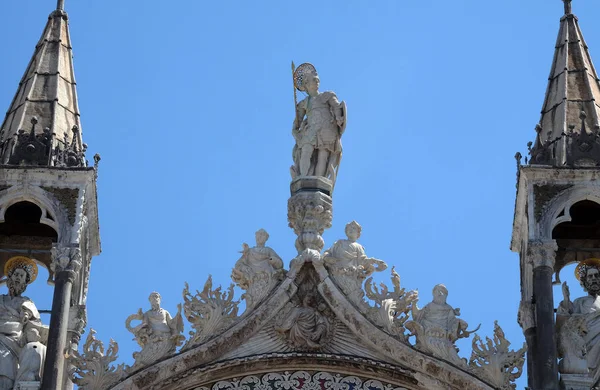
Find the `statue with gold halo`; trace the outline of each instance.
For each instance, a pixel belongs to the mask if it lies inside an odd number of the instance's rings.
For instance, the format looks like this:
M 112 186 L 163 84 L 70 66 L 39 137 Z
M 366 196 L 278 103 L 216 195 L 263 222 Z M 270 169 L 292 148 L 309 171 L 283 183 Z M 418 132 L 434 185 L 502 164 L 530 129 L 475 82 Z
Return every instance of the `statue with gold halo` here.
M 11 258 L 7 261 L 4 268 L 5 280 L 9 291 L 9 295 L 0 295 L 0 389 L 13 389 L 16 374 L 18 370 L 18 361 L 22 348 L 27 344 L 26 333 L 31 329 L 36 329 L 41 336 L 43 344 L 47 337 L 47 328 L 41 324 L 40 315 L 34 303 L 28 298 L 22 296 L 28 284 L 32 283 L 37 277 L 38 271 L 36 263 L 31 259 L 21 256 Z
M 562 359 L 559 365 L 560 372 L 564 374 L 589 374 L 593 379 L 593 384 L 596 385 L 600 380 L 600 259 L 591 258 L 580 262 L 576 268 L 575 275 L 588 295 L 578 298 L 571 302 L 569 289 L 566 283 L 563 283 L 563 300 L 559 305 L 557 312 L 558 352 Z
M 334 183 L 336 178 L 342 153 L 341 138 L 346 126 L 346 104 L 339 101 L 335 93 L 330 91 L 322 92 L 318 91 L 320 80 L 316 70 L 312 64 L 305 63 L 293 69 L 294 93 L 296 98 L 296 89 L 306 93 L 307 97 L 296 104 L 296 112 L 292 132 L 296 142 L 293 152 L 294 164 L 291 168 L 292 177 L 320 176 L 329 179 Z

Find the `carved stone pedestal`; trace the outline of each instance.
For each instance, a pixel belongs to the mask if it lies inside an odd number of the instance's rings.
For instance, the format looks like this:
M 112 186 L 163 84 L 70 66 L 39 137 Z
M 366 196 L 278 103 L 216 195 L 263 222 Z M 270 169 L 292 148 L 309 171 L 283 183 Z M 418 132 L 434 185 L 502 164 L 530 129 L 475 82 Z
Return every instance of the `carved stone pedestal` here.
M 560 388 L 564 390 L 591 390 L 593 383 L 593 378 L 586 374 L 562 374 L 560 377 Z
M 331 190 L 331 182 L 325 178 L 317 177 L 303 177 L 293 180 L 291 187 L 292 195 L 288 202 L 288 219 L 289 225 L 294 231 L 298 237 L 295 244 L 298 253 L 308 249 L 316 250 L 320 252 L 324 246 L 324 242 L 321 236 L 326 228 L 331 227 L 332 215 L 332 199 L 329 194 Z
M 22 382 L 17 382 L 14 388 L 14 390 L 39 390 L 42 384 L 38 381 L 20 381 Z

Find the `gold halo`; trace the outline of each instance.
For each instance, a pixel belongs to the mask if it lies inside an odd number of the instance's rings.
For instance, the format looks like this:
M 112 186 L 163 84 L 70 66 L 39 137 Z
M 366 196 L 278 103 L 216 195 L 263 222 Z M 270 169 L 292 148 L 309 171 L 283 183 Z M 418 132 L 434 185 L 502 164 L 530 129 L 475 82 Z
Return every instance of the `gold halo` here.
M 600 259 L 596 258 L 589 258 L 585 260 L 584 260 L 579 263 L 575 269 L 575 276 L 579 281 L 580 279 L 580 273 L 581 269 L 585 266 L 595 266 L 599 268 L 600 268 Z
M 21 268 L 25 270 L 29 274 L 30 278 L 28 284 L 33 283 L 37 277 L 38 273 L 38 269 L 37 265 L 34 260 L 24 256 L 16 256 L 9 259 L 5 264 L 4 269 L 4 273 L 7 278 L 9 273 L 16 268 Z

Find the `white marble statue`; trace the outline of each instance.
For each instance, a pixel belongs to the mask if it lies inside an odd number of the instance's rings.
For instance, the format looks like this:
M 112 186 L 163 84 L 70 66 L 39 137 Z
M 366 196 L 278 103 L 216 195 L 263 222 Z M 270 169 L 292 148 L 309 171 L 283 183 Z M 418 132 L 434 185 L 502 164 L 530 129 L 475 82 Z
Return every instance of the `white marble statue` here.
M 564 299 L 559 305 L 557 312 L 558 347 L 559 355 L 563 360 L 558 364 L 562 374 L 587 374 L 588 370 L 595 386 L 600 380 L 600 259 L 589 259 L 581 262 L 577 267 L 576 274 L 582 286 L 589 295 L 578 298 L 571 302 L 569 289 L 566 283 L 563 283 L 563 293 Z
M 7 278 L 6 283 L 9 291 L 9 295 L 0 295 L 0 389 L 12 390 L 15 383 L 15 378 L 18 368 L 19 357 L 23 346 L 26 342 L 25 335 L 29 329 L 36 329 L 47 337 L 47 329 L 41 323 L 39 312 L 32 301 L 28 298 L 22 296 L 26 289 L 27 285 L 33 282 L 37 276 L 37 266 L 34 261 L 25 257 L 19 256 L 9 259 L 5 265 L 4 272 Z
M 305 63 L 297 68 L 294 73 L 294 82 L 295 88 L 307 94 L 306 98 L 297 103 L 292 133 L 296 141 L 293 153 L 294 165 L 291 169 L 293 178 L 300 176 L 318 176 L 325 177 L 335 182 L 336 176 L 342 153 L 341 138 L 346 126 L 346 107 L 344 102 L 339 102 L 335 93 L 328 91 L 322 93 L 318 91 L 320 79 L 313 65 Z
M 454 308 L 447 303 L 448 289 L 442 284 L 437 284 L 433 290 L 433 300 L 420 310 L 415 303 L 412 307 L 412 321 L 408 321 L 405 325 L 416 337 L 416 347 L 455 364 L 466 365 L 466 360 L 458 357 L 458 350 L 455 345 L 456 340 L 468 337 L 472 333 L 478 330 L 479 327 L 471 332 L 467 330 L 468 324 L 463 320 L 456 317 L 460 315 L 460 308 Z
M 362 287 L 364 280 L 376 271 L 382 271 L 387 268 L 387 264 L 381 260 L 367 257 L 363 246 L 357 242 L 361 234 L 362 228 L 355 220 L 346 225 L 345 232 L 348 239 L 341 239 L 335 242 L 333 246 L 326 251 L 323 256 L 324 265 L 332 275 L 338 285 L 350 300 L 358 304 L 363 301 L 364 291 Z
M 15 382 L 41 382 L 43 375 L 43 370 L 46 354 L 46 346 L 40 342 L 41 338 L 39 331 L 35 328 L 31 328 L 26 331 L 27 344 L 22 349 L 19 356 L 19 364 Z
M 236 263 L 231 275 L 232 280 L 241 288 L 246 292 L 241 296 L 246 302 L 246 312 L 258 305 L 268 294 L 284 277 L 283 262 L 273 249 L 265 245 L 270 235 L 264 229 L 260 229 L 255 234 L 256 242 L 256 246 L 251 248 L 245 242 L 243 245 L 242 256 Z
M 171 317 L 170 313 L 164 309 L 160 307 L 161 301 L 160 293 L 152 292 L 148 298 L 152 308 L 144 313 L 141 308 L 136 314 L 129 316 L 126 322 L 126 326 L 129 331 L 134 334 L 135 339 L 142 349 L 140 352 L 135 352 L 133 355 L 135 362 L 133 370 L 146 366 L 174 353 L 177 347 L 181 345 L 185 338 L 181 333 L 183 332 L 183 320 L 181 314 L 181 303 L 178 307 L 178 311 L 175 317 Z M 142 322 L 135 327 L 131 327 L 131 321 L 138 320 Z

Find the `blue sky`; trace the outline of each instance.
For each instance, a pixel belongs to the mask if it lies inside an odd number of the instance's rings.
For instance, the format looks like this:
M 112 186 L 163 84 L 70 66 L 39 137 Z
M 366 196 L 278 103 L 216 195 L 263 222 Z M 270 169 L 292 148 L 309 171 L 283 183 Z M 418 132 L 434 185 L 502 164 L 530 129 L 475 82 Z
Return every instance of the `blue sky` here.
M 156 289 L 163 295 L 163 306 L 174 313 L 186 280 L 192 289 L 201 289 L 209 273 L 216 284 L 226 284 L 243 242 L 254 243 L 254 232 L 263 227 L 272 235 L 268 243 L 287 263 L 295 256 L 294 235 L 287 223 L 292 140 L 293 101 L 290 61 L 313 63 L 319 72 L 322 90 L 332 90 L 348 104 L 348 126 L 343 138 L 344 153 L 335 193 L 333 226 L 324 235 L 327 248 L 343 236 L 344 224 L 355 219 L 364 227 L 361 241 L 369 254 L 396 266 L 405 288 L 420 289 L 421 307 L 430 301 L 433 285 L 443 282 L 449 288 L 449 304 L 461 308 L 462 317 L 474 326 L 483 323 L 479 335 L 491 335 L 496 318 L 517 349 L 524 339 L 515 319 L 520 298 L 518 255 L 509 251 L 515 192 L 515 151 L 525 152 L 539 118 L 563 6 L 559 0 L 451 1 L 430 0 L 412 1 L 250 1 L 134 0 L 117 2 L 68 0 L 84 140 L 89 145 L 88 158 L 97 152 L 102 154 L 98 190 L 103 253 L 93 261 L 88 301 L 88 322 L 106 342 L 111 336 L 119 342 L 121 360 L 130 363 L 136 346 L 123 322 L 140 307 L 148 309 L 147 295 Z M 54 2 L 50 0 L 23 0 L 3 3 L 4 56 L 0 62 L 0 107 L 8 107 Z M 593 57 L 600 58 L 600 31 L 594 22 L 600 14 L 600 3 L 576 0 L 573 4 Z M 31 286 L 27 293 L 42 308 L 49 308 L 51 288 L 40 283 Z M 470 354 L 470 341 L 459 344 L 462 354 Z M 581 289 L 572 283 L 572 296 L 580 296 Z M 389 272 L 383 272 L 378 280 L 389 282 Z

